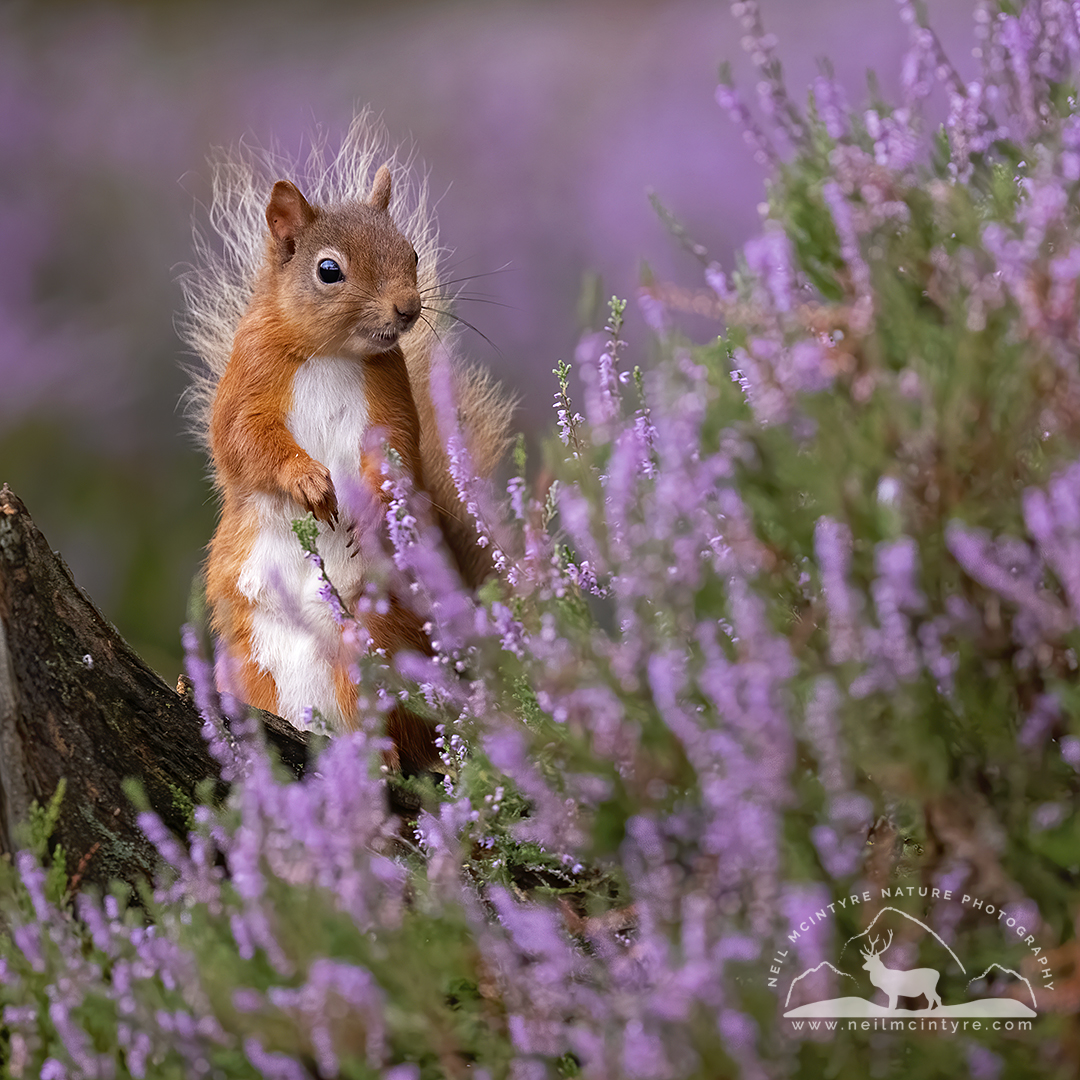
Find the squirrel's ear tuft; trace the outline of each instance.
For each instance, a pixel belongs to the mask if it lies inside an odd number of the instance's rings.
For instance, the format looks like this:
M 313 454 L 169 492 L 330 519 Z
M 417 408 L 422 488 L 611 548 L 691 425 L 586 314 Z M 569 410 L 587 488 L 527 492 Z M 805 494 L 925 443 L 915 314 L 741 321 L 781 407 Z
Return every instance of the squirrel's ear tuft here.
M 310 205 L 296 186 L 289 181 L 279 180 L 274 185 L 266 211 L 266 218 L 271 234 L 283 253 L 285 262 L 295 253 L 296 239 L 300 232 L 315 220 L 316 212 Z
M 368 205 L 379 211 L 387 211 L 391 196 L 392 180 L 389 168 L 383 164 L 376 173 L 371 193 L 368 200 Z

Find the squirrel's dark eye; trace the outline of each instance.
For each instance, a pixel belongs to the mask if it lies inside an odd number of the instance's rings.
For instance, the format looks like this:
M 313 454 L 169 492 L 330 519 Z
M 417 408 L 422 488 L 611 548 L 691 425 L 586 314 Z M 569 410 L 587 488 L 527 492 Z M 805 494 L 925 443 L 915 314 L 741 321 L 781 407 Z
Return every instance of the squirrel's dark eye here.
M 328 284 L 342 281 L 344 276 L 339 265 L 335 260 L 327 258 L 320 261 L 317 270 L 320 281 Z
M 414 249 L 413 253 L 414 259 L 414 265 L 418 265 L 419 259 L 419 255 Z

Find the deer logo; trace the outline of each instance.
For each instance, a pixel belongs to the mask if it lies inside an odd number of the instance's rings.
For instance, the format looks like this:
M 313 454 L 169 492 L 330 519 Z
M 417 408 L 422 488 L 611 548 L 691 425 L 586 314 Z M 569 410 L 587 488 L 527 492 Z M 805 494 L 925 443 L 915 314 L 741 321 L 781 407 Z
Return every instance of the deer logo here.
M 919 968 L 907 970 L 886 968 L 881 959 L 881 954 L 885 952 L 891 943 L 893 934 L 890 929 L 888 939 L 880 948 L 878 936 L 870 939 L 870 951 L 860 950 L 864 961 L 863 968 L 868 971 L 871 983 L 887 995 L 889 1012 L 896 1011 L 898 997 L 913 998 L 925 996 L 930 1010 L 943 1004 L 936 988 L 940 976 L 937 970 L 929 968 Z

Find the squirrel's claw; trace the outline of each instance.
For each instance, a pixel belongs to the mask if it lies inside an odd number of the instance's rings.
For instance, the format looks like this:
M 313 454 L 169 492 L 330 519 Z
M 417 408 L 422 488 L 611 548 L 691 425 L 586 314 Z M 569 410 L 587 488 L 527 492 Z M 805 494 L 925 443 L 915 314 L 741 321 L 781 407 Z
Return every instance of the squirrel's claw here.
M 346 550 L 350 558 L 355 558 L 360 552 L 359 536 L 356 524 L 352 522 L 347 529 Z
M 305 510 L 312 513 L 316 519 L 325 523 L 333 530 L 336 526 L 338 519 L 338 506 L 335 489 L 329 470 L 319 462 L 309 458 L 298 469 L 291 485 L 291 493 L 298 504 Z

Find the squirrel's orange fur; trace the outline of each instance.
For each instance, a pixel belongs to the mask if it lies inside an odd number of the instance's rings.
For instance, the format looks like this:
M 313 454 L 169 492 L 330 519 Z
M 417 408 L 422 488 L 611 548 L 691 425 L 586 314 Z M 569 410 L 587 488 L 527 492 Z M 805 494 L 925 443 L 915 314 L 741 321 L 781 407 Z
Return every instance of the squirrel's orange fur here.
M 436 315 L 422 320 L 421 290 L 434 294 L 434 227 L 422 204 L 407 217 L 416 235 L 407 239 L 388 212 L 394 183 L 388 167 L 379 168 L 362 198 L 357 179 L 370 171 L 374 151 L 365 116 L 360 118 L 337 159 L 314 186 L 338 198 L 312 205 L 292 182 L 278 180 L 270 191 L 261 226 L 263 254 L 243 295 L 227 280 L 229 260 L 251 262 L 254 170 L 231 164 L 221 205 L 234 201 L 235 216 L 223 234 L 229 247 L 225 261 L 211 257 L 205 273 L 186 282 L 190 311 L 187 335 L 207 359 L 210 372 L 200 389 L 205 427 L 222 502 L 221 517 L 209 550 L 205 577 L 213 627 L 225 648 L 235 688 L 250 704 L 279 713 L 301 727 L 314 707 L 339 730 L 356 725 L 356 689 L 349 676 L 350 656 L 290 524 L 309 510 L 319 522 L 319 553 L 346 606 L 353 609 L 365 586 L 364 557 L 354 531 L 381 527 L 382 518 L 356 509 L 386 503 L 378 445 L 392 446 L 419 491 L 427 491 L 465 579 L 474 585 L 485 570 L 484 554 L 451 481 L 429 388 Z M 489 471 L 505 449 L 511 404 L 486 375 L 455 368 L 458 413 L 475 460 Z M 373 644 L 391 654 L 398 649 L 431 650 L 417 615 L 392 599 L 388 612 L 365 616 Z M 435 758 L 428 724 L 398 708 L 386 720 L 400 760 L 421 768 Z M 223 364 L 222 335 L 232 330 L 228 362 Z M 236 203 L 237 175 L 244 190 Z

